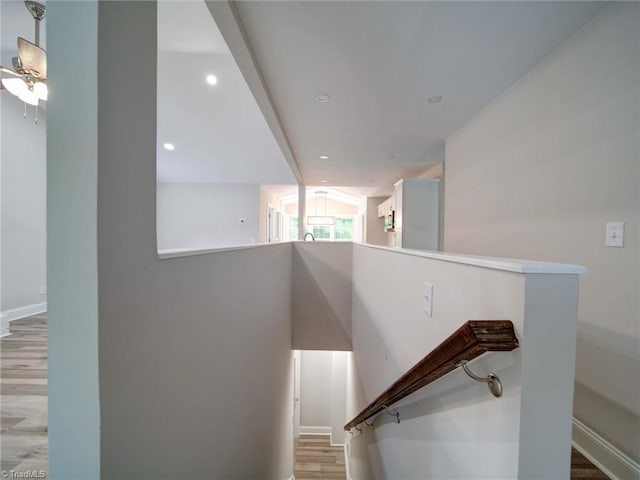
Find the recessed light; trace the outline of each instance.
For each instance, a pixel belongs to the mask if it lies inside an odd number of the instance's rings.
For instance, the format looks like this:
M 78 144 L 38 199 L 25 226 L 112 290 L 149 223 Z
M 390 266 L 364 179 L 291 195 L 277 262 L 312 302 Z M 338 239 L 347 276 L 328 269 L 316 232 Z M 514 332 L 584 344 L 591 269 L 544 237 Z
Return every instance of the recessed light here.
M 433 97 L 429 97 L 427 100 L 428 103 L 432 104 L 440 102 L 443 98 L 442 96 L 431 96 Z
M 328 102 L 330 97 L 329 96 L 328 94 L 320 94 L 315 97 L 316 102 L 321 103 L 326 103 Z
M 326 155 L 321 155 L 319 158 L 322 160 L 327 160 L 330 158 Z
M 164 143 L 163 148 L 169 151 L 174 151 L 175 149 L 175 145 L 171 143 Z
M 320 182 L 323 183 L 328 183 L 328 180 L 324 179 L 321 179 Z
M 216 85 L 218 81 L 217 77 L 215 75 L 209 74 L 211 75 L 207 75 L 206 80 L 208 84 L 212 85 Z

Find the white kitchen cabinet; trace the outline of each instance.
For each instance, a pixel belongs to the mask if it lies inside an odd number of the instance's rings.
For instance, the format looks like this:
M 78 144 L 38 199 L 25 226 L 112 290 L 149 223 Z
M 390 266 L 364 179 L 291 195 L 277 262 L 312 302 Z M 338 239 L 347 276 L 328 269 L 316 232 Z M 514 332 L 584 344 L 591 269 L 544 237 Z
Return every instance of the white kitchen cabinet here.
M 393 199 L 395 213 L 394 232 L 390 234 L 393 238 L 391 244 L 395 247 L 425 250 L 439 250 L 439 214 L 440 180 L 436 179 L 403 179 L 394 184 L 394 193 L 391 198 Z

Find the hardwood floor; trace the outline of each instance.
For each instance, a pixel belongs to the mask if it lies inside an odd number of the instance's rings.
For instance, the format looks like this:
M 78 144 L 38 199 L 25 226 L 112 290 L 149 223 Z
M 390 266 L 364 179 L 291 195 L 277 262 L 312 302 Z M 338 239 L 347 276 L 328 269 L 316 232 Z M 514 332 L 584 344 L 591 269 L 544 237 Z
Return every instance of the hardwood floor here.
M 301 435 L 296 441 L 295 468 L 295 479 L 300 480 L 323 479 L 336 479 L 345 480 L 346 476 L 344 450 L 342 446 L 332 447 L 328 435 Z
M 572 448 L 571 465 L 571 480 L 608 480 L 608 477 L 579 452 L 574 448 Z
M 10 327 L 12 335 L 0 339 L 1 372 L 0 377 L 0 403 L 1 407 L 0 422 L 0 469 L 7 472 L 48 471 L 47 397 L 47 327 L 45 314 L 12 321 Z

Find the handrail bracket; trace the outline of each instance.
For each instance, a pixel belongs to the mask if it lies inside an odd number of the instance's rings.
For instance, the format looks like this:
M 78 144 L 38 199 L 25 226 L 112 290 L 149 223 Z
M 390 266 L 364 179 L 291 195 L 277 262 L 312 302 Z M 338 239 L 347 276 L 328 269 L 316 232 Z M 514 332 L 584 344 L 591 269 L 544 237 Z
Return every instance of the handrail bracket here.
M 467 360 L 462 360 L 456 365 L 462 368 L 467 375 L 474 380 L 483 383 L 487 383 L 488 387 L 490 391 L 494 396 L 498 398 L 502 396 L 503 389 L 502 384 L 498 376 L 494 373 L 489 373 L 487 377 L 480 377 L 471 372 L 467 366 L 468 362 Z

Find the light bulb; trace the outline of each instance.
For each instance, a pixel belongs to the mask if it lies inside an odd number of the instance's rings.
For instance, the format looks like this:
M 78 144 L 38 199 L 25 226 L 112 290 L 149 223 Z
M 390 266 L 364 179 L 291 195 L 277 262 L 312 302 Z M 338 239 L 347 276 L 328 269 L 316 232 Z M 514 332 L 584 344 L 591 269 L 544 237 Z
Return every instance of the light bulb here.
M 48 99 L 48 88 L 46 83 L 37 81 L 34 85 L 33 90 L 34 92 L 40 100 L 47 101 Z
M 20 78 L 3 78 L 2 81 L 3 86 L 11 93 L 17 97 L 24 102 L 34 106 L 38 105 L 38 95 L 34 91 L 30 90 L 26 82 Z
M 27 88 L 26 91 L 22 92 L 18 97 L 24 102 L 31 105 L 36 106 L 38 105 L 39 101 L 38 95 L 33 91 L 32 91 Z
M 3 86 L 12 94 L 19 97 L 23 92 L 28 91 L 28 87 L 25 81 L 20 78 L 3 78 L 2 81 Z

